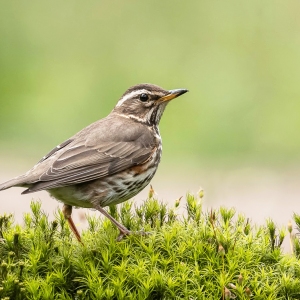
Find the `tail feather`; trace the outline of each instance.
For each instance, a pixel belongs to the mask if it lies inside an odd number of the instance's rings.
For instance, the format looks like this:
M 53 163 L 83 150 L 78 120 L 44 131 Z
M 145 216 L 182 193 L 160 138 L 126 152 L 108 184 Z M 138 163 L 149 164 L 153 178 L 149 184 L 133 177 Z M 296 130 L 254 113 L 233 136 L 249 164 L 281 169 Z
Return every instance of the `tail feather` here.
M 24 186 L 25 182 L 24 184 L 24 178 L 25 176 L 23 175 L 18 177 L 17 177 L 7 181 L 1 184 L 0 185 L 0 191 L 3 190 L 7 189 L 11 187 L 18 186 L 22 186 L 20 187 Z

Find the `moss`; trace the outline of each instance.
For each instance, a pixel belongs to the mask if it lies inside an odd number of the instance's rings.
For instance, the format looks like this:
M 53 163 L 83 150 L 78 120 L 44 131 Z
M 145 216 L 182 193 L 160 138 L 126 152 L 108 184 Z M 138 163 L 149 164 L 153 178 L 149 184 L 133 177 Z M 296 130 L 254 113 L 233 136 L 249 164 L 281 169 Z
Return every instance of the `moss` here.
M 131 201 L 117 207 L 110 208 L 110 212 L 132 230 L 146 230 L 152 234 L 146 236 L 132 235 L 120 242 L 116 242 L 118 233 L 108 220 L 102 218 L 88 217 L 89 227 L 82 235 L 84 245 L 79 244 L 72 235 L 60 211 L 56 211 L 56 220 L 50 223 L 39 202 L 31 202 L 31 213 L 24 216 L 24 226 L 14 225 L 12 215 L 3 215 L 0 219 L 0 299 L 7 299 L 234 299 L 300 299 L 300 283 L 299 242 L 297 237 L 291 235 L 291 241 L 294 246 L 294 255 L 284 254 L 280 248 L 286 231 L 279 230 L 270 219 L 265 226 L 254 226 L 242 215 L 237 215 L 234 209 L 221 208 L 210 212 L 202 212 L 201 199 L 190 195 L 186 197 L 186 215 L 178 217 L 176 212 L 180 199 L 175 202 L 175 208 L 170 208 L 150 196 L 140 207 L 134 207 Z M 300 217 L 295 215 L 296 224 L 300 226 Z

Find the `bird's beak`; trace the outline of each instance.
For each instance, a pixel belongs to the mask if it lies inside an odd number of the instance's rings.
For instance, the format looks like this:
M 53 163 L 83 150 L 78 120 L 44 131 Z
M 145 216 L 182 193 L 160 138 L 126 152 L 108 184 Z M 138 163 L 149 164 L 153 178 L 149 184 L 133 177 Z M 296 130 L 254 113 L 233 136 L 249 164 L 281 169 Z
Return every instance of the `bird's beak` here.
M 164 102 L 169 101 L 189 91 L 186 89 L 176 89 L 174 90 L 169 90 L 169 93 L 168 94 L 164 96 L 159 99 L 158 98 L 157 104 L 160 104 Z

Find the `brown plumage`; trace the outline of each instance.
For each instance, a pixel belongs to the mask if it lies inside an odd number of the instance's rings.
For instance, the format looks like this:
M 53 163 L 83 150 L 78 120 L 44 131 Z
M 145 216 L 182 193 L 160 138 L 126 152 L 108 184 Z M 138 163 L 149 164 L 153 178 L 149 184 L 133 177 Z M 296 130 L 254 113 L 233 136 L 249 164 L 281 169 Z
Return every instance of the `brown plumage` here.
M 130 234 L 129 230 L 112 218 L 102 207 L 123 202 L 134 196 L 148 184 L 154 175 L 160 160 L 162 148 L 158 125 L 164 110 L 169 101 L 188 91 L 184 89 L 167 91 L 155 85 L 149 84 L 140 84 L 130 88 L 124 93 L 111 113 L 106 117 L 88 126 L 52 150 L 46 155 L 31 169 L 25 174 L 8 181 L 0 185 L 0 191 L 15 186 L 27 188 L 23 194 L 46 190 L 53 196 L 64 203 L 64 214 L 77 238 L 80 242 L 80 236 L 71 218 L 72 206 L 95 208 L 108 217 L 120 229 L 120 238 L 125 235 Z

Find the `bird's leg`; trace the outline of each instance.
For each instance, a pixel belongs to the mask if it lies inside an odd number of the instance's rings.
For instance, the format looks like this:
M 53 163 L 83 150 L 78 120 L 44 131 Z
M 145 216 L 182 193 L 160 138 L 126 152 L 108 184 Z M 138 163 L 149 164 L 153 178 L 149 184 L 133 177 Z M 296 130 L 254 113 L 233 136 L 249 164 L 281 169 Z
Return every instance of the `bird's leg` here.
M 115 219 L 103 208 L 99 205 L 98 205 L 94 207 L 96 209 L 102 213 L 105 216 L 119 229 L 120 233 L 117 239 L 117 241 L 121 241 L 125 236 L 132 234 L 136 234 L 147 235 L 148 233 L 142 231 L 140 232 L 133 232 L 129 230 L 123 225 L 120 223 Z
M 62 209 L 63 214 L 65 218 L 68 222 L 69 225 L 75 236 L 80 243 L 83 244 L 81 240 L 80 234 L 77 229 L 73 221 L 71 216 L 72 212 L 72 206 L 65 204 L 64 205 Z
M 115 219 L 103 208 L 99 205 L 98 204 L 95 208 L 105 216 L 119 229 L 120 233 L 120 234 L 117 239 L 118 241 L 122 240 L 123 237 L 127 235 L 131 234 L 131 231 L 126 228 L 125 226 L 120 223 Z

